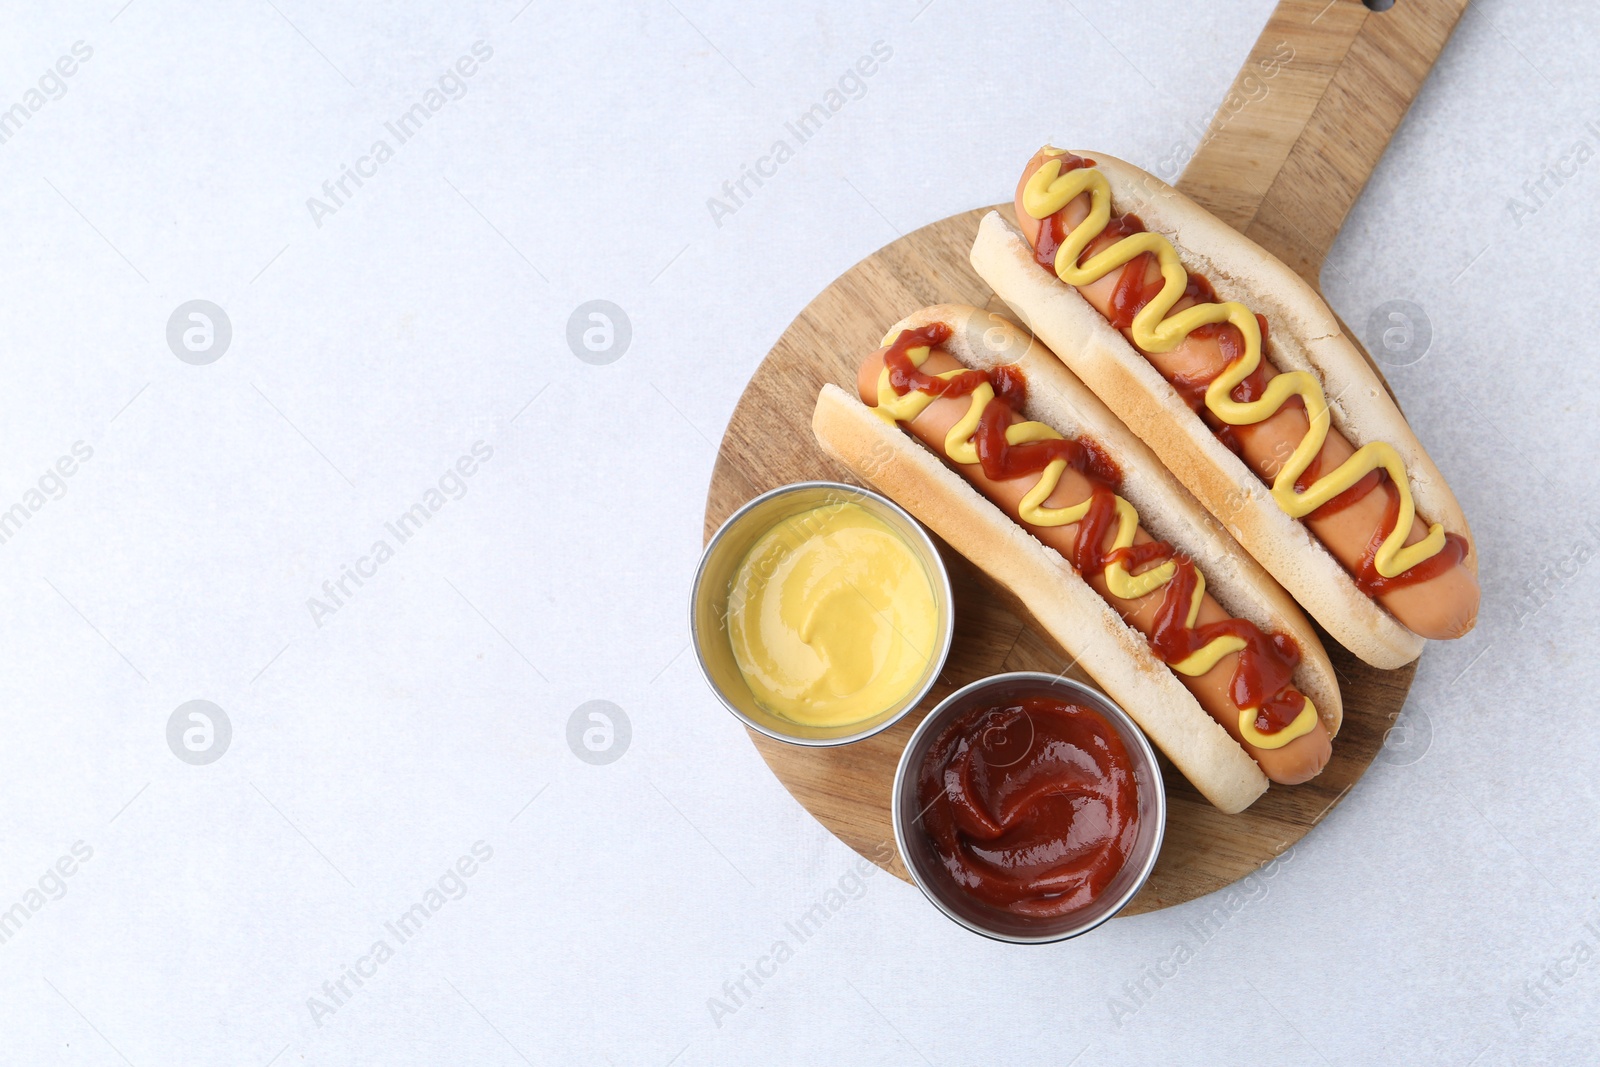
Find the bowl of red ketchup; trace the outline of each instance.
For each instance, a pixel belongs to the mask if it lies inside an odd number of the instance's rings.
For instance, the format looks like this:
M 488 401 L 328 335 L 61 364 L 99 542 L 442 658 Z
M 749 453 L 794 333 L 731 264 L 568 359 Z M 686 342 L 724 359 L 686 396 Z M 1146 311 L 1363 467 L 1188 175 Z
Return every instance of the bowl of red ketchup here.
M 915 883 L 947 917 L 977 933 L 1011 943 L 1048 943 L 1081 935 L 1112 917 L 1138 893 L 1154 867 L 1165 828 L 1166 804 L 1160 770 L 1150 744 L 1125 712 L 1093 687 L 1055 675 L 1019 671 L 979 680 L 951 694 L 927 715 L 912 736 L 897 767 L 892 803 L 897 844 Z

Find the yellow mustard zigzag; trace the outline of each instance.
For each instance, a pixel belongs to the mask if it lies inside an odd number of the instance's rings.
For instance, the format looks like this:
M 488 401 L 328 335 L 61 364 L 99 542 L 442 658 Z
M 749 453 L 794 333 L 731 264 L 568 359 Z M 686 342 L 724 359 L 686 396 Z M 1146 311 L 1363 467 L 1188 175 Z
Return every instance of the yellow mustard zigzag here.
M 1237 328 L 1245 340 L 1245 352 L 1208 385 L 1204 400 L 1209 410 L 1225 423 L 1235 426 L 1253 425 L 1273 416 L 1292 395 L 1302 397 L 1309 421 L 1308 431 L 1272 482 L 1271 494 L 1281 510 L 1295 518 L 1302 518 L 1349 488 L 1374 469 L 1383 468 L 1399 491 L 1399 519 L 1374 556 L 1378 575 L 1391 579 L 1439 553 L 1445 546 L 1445 529 L 1436 522 L 1422 541 L 1404 546 L 1416 513 L 1405 465 L 1397 450 L 1386 442 L 1371 442 L 1361 447 L 1339 467 L 1317 479 L 1303 492 L 1296 491 L 1296 482 L 1319 454 L 1332 422 L 1321 385 L 1309 371 L 1291 371 L 1275 375 L 1260 398 L 1245 403 L 1232 399 L 1233 389 L 1256 370 L 1262 359 L 1261 335 L 1255 315 L 1239 302 L 1201 303 L 1167 317 L 1187 289 L 1188 275 L 1170 240 L 1148 231 L 1127 235 L 1079 266 L 1079 258 L 1109 224 L 1112 192 L 1104 173 L 1090 165 L 1062 173 L 1060 159 L 1049 159 L 1028 179 L 1023 192 L 1023 207 L 1034 219 L 1047 219 L 1087 190 L 1092 201 L 1089 215 L 1071 231 L 1056 253 L 1055 272 L 1063 282 L 1086 287 L 1146 252 L 1156 255 L 1163 279 L 1162 291 L 1133 318 L 1131 330 L 1135 344 L 1148 353 L 1164 353 L 1177 347 L 1199 326 L 1226 322 Z

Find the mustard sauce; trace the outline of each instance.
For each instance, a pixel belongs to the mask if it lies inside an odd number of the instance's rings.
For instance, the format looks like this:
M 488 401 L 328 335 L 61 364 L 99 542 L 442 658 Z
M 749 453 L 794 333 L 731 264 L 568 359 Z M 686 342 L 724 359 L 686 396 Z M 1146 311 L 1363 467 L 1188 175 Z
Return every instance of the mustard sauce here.
M 857 503 L 829 503 L 785 520 L 756 541 L 737 568 L 729 592 L 728 629 L 735 662 L 756 699 L 771 712 L 803 725 L 829 728 L 864 721 L 896 707 L 919 686 L 934 651 L 938 622 L 934 583 L 918 554 L 892 527 Z

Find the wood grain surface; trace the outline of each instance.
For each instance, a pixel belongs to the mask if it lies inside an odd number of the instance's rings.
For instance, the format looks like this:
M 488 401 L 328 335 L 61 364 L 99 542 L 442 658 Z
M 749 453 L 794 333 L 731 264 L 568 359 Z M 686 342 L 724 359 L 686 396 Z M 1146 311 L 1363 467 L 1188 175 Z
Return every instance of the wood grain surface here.
M 1357 0 L 1280 0 L 1176 187 L 1287 263 L 1315 287 L 1328 249 L 1470 0 L 1399 0 L 1386 12 L 1371 12 Z
M 1400 0 L 1390 12 L 1372 13 L 1357 0 L 1282 0 L 1235 83 L 1237 107 L 1221 107 L 1178 186 L 1313 280 L 1340 225 L 1465 6 L 1466 0 Z M 705 512 L 706 538 L 742 503 L 775 486 L 808 479 L 855 480 L 817 448 L 809 424 L 817 392 L 830 380 L 853 391 L 857 365 L 894 321 L 929 303 L 965 303 L 1010 313 L 968 264 L 968 251 L 986 207 L 939 221 L 901 238 L 850 269 L 805 307 L 759 366 L 734 411 L 715 464 Z M 897 760 L 915 724 L 945 695 L 974 679 L 1010 670 L 1062 671 L 1092 683 L 1039 628 L 1018 602 L 971 564 L 941 545 L 950 568 L 958 610 L 955 641 L 944 673 L 924 704 L 894 727 L 868 740 L 830 750 L 792 746 L 750 732 L 770 768 L 798 800 L 842 841 L 900 877 L 909 878 L 893 844 L 889 793 Z M 1168 766 L 1169 826 L 1160 859 L 1148 885 L 1122 914 L 1139 914 L 1187 901 L 1230 885 L 1283 853 L 1331 811 L 1377 755 L 1410 687 L 1416 665 L 1388 673 L 1364 665 L 1324 636 L 1342 685 L 1346 716 L 1329 765 L 1315 781 L 1296 787 L 1274 787 L 1242 815 L 1221 815 Z M 1271 54 L 1280 60 L 1271 78 L 1261 81 L 1261 59 Z M 995 175 L 997 194 L 1011 190 L 1015 172 Z

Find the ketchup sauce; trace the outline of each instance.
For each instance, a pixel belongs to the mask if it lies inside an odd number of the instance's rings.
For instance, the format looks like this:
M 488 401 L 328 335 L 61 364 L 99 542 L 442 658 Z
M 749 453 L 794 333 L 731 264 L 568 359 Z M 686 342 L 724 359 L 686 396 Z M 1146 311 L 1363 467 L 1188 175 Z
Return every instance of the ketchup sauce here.
M 1031 697 L 1010 705 L 973 708 L 948 726 L 932 745 L 919 771 L 918 792 L 923 824 L 942 867 L 965 892 L 986 903 L 1024 917 L 1057 917 L 1084 907 L 1104 891 L 1128 860 L 1138 835 L 1139 805 L 1134 766 L 1116 729 L 1096 711 L 1051 697 Z

